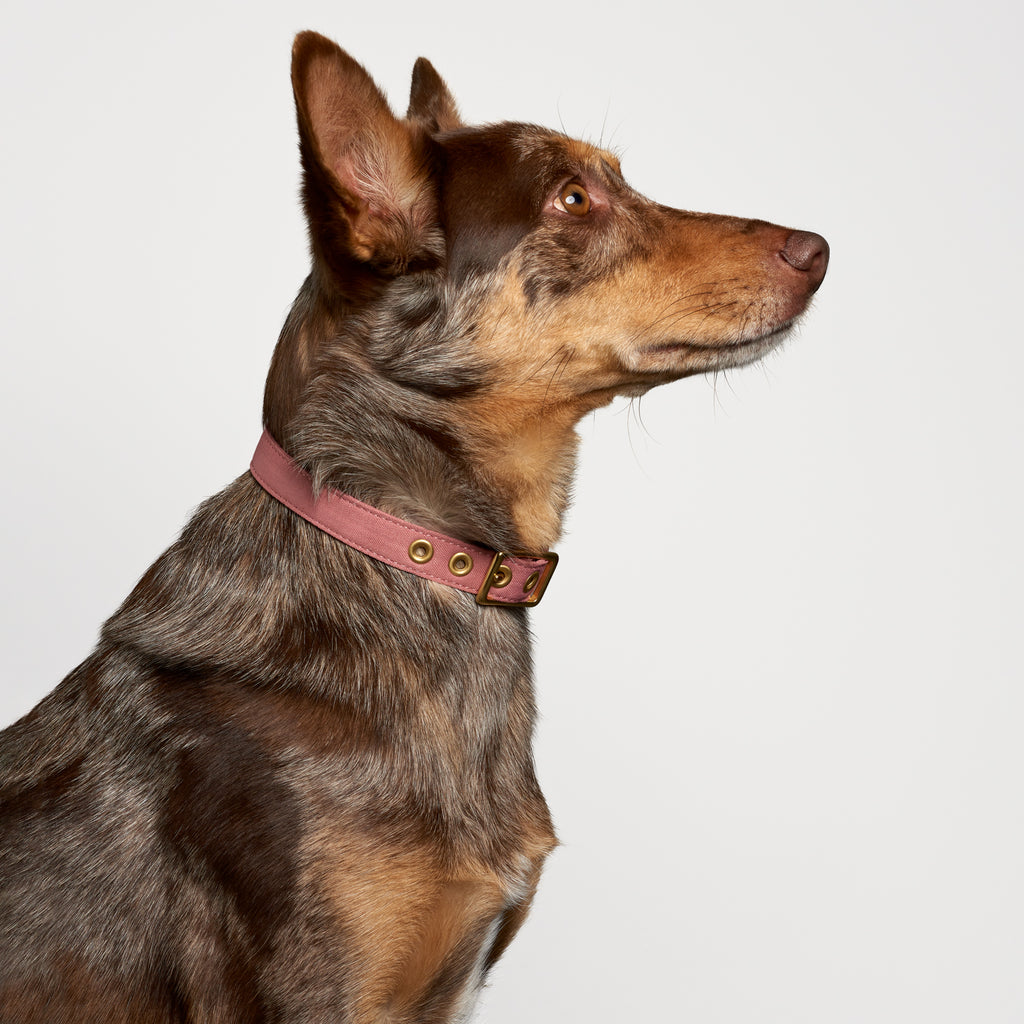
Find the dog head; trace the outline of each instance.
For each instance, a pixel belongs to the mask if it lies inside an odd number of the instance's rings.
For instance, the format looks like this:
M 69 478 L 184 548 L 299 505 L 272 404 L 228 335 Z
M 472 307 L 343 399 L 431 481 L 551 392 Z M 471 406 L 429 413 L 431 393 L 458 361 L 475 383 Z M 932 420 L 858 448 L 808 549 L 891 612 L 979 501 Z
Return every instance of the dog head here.
M 658 383 L 754 361 L 780 342 L 803 311 L 824 277 L 829 248 L 820 236 L 756 221 L 675 210 L 650 201 L 628 186 L 615 154 L 555 131 L 520 123 L 465 126 L 447 86 L 426 59 L 415 64 L 408 114 L 398 118 L 366 71 L 333 42 L 307 31 L 296 38 L 292 67 L 314 271 L 279 345 L 267 392 L 266 418 L 273 434 L 287 440 L 292 420 L 312 401 L 317 415 L 305 417 L 307 435 L 330 414 L 330 398 L 317 394 L 316 380 L 340 379 L 353 360 L 396 399 L 405 418 L 457 433 L 483 474 L 498 475 L 502 487 L 524 487 L 528 478 L 565 478 L 571 457 L 573 426 L 583 414 L 622 394 L 640 394 Z
M 415 65 L 408 116 L 396 118 L 367 72 L 334 44 L 313 32 L 296 39 L 293 70 L 313 253 L 333 286 L 348 295 L 375 294 L 382 283 L 427 270 L 445 280 L 451 302 L 474 300 L 473 332 L 484 353 L 505 362 L 516 352 L 522 361 L 503 376 L 517 380 L 557 352 L 563 354 L 562 388 L 632 390 L 691 374 L 750 362 L 776 344 L 803 311 L 824 276 L 829 250 L 821 236 L 754 221 L 674 210 L 649 201 L 629 187 L 614 154 L 534 125 L 507 123 L 474 128 L 463 125 L 450 92 L 430 63 L 421 58 Z

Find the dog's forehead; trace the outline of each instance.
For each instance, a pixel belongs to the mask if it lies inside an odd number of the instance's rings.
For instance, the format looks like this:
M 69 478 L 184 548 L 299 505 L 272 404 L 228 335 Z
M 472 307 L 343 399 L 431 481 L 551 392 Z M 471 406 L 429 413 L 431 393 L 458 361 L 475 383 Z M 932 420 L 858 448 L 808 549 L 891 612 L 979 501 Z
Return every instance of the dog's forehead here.
M 544 157 L 553 163 L 566 163 L 575 167 L 595 169 L 609 167 L 617 174 L 621 173 L 618 159 L 614 154 L 588 142 L 549 129 L 539 129 L 534 137 L 525 136 L 523 147 L 524 155 L 532 157 Z
M 568 137 L 561 137 L 561 143 L 567 155 L 573 160 L 582 165 L 601 169 L 617 177 L 622 177 L 620 161 L 616 154 L 585 141 Z
M 580 173 L 586 170 L 600 171 L 614 178 L 621 178 L 621 168 L 618 157 L 614 153 L 593 144 L 541 126 L 515 122 L 505 122 L 464 129 L 449 134 L 446 139 L 448 151 L 457 161 L 461 158 L 466 162 L 482 161 L 506 166 L 509 170 L 520 169 L 525 165 L 535 171 L 544 169 L 554 172 Z

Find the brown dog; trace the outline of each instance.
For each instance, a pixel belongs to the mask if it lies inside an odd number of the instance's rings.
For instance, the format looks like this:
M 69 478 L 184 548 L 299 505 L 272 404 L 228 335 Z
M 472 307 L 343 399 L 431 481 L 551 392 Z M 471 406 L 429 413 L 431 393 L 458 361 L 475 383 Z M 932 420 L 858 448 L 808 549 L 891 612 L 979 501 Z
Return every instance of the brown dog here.
M 533 694 L 526 609 L 480 605 L 471 594 L 355 550 L 277 501 L 247 472 L 206 504 L 104 627 L 97 650 L 1 740 L 0 1019 L 4 1022 L 445 1022 L 465 1019 L 485 975 L 520 927 L 554 836 L 532 764 Z M 398 120 L 364 70 L 328 39 L 304 32 L 295 43 L 293 72 L 313 260 L 273 358 L 263 407 L 267 430 L 310 476 L 315 493 L 343 492 L 393 517 L 497 551 L 545 552 L 558 538 L 574 464 L 576 422 L 590 409 L 684 376 L 750 362 L 778 344 L 824 277 L 828 248 L 820 237 L 759 222 L 681 212 L 651 203 L 630 189 L 611 153 L 523 123 L 466 128 L 442 80 L 426 60 L 415 64 L 408 116 Z M 501 555 L 484 589 L 503 587 Z

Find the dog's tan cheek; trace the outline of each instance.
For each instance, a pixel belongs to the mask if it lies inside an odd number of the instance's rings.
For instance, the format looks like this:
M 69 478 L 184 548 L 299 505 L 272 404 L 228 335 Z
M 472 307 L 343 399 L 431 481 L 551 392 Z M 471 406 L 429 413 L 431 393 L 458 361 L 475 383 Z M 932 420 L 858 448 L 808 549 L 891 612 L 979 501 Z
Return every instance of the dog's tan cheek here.
M 598 279 L 580 287 L 579 291 L 539 304 L 528 302 L 521 273 L 511 273 L 500 292 L 485 306 L 478 319 L 478 346 L 490 363 L 498 368 L 494 379 L 499 382 L 492 390 L 495 423 L 510 405 L 547 414 L 551 409 L 597 389 L 612 387 L 621 379 L 622 368 L 608 335 L 618 337 L 631 328 L 618 326 L 621 319 L 629 317 L 618 276 Z

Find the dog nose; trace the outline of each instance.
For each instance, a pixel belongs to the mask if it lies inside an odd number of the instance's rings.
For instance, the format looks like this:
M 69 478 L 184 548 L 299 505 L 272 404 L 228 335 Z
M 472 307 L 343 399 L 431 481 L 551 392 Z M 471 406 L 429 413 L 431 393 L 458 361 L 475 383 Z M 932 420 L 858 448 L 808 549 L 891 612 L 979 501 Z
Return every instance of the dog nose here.
M 829 258 L 829 246 L 824 237 L 812 232 L 792 231 L 779 255 L 794 269 L 808 273 L 810 292 L 816 291 L 825 276 Z

